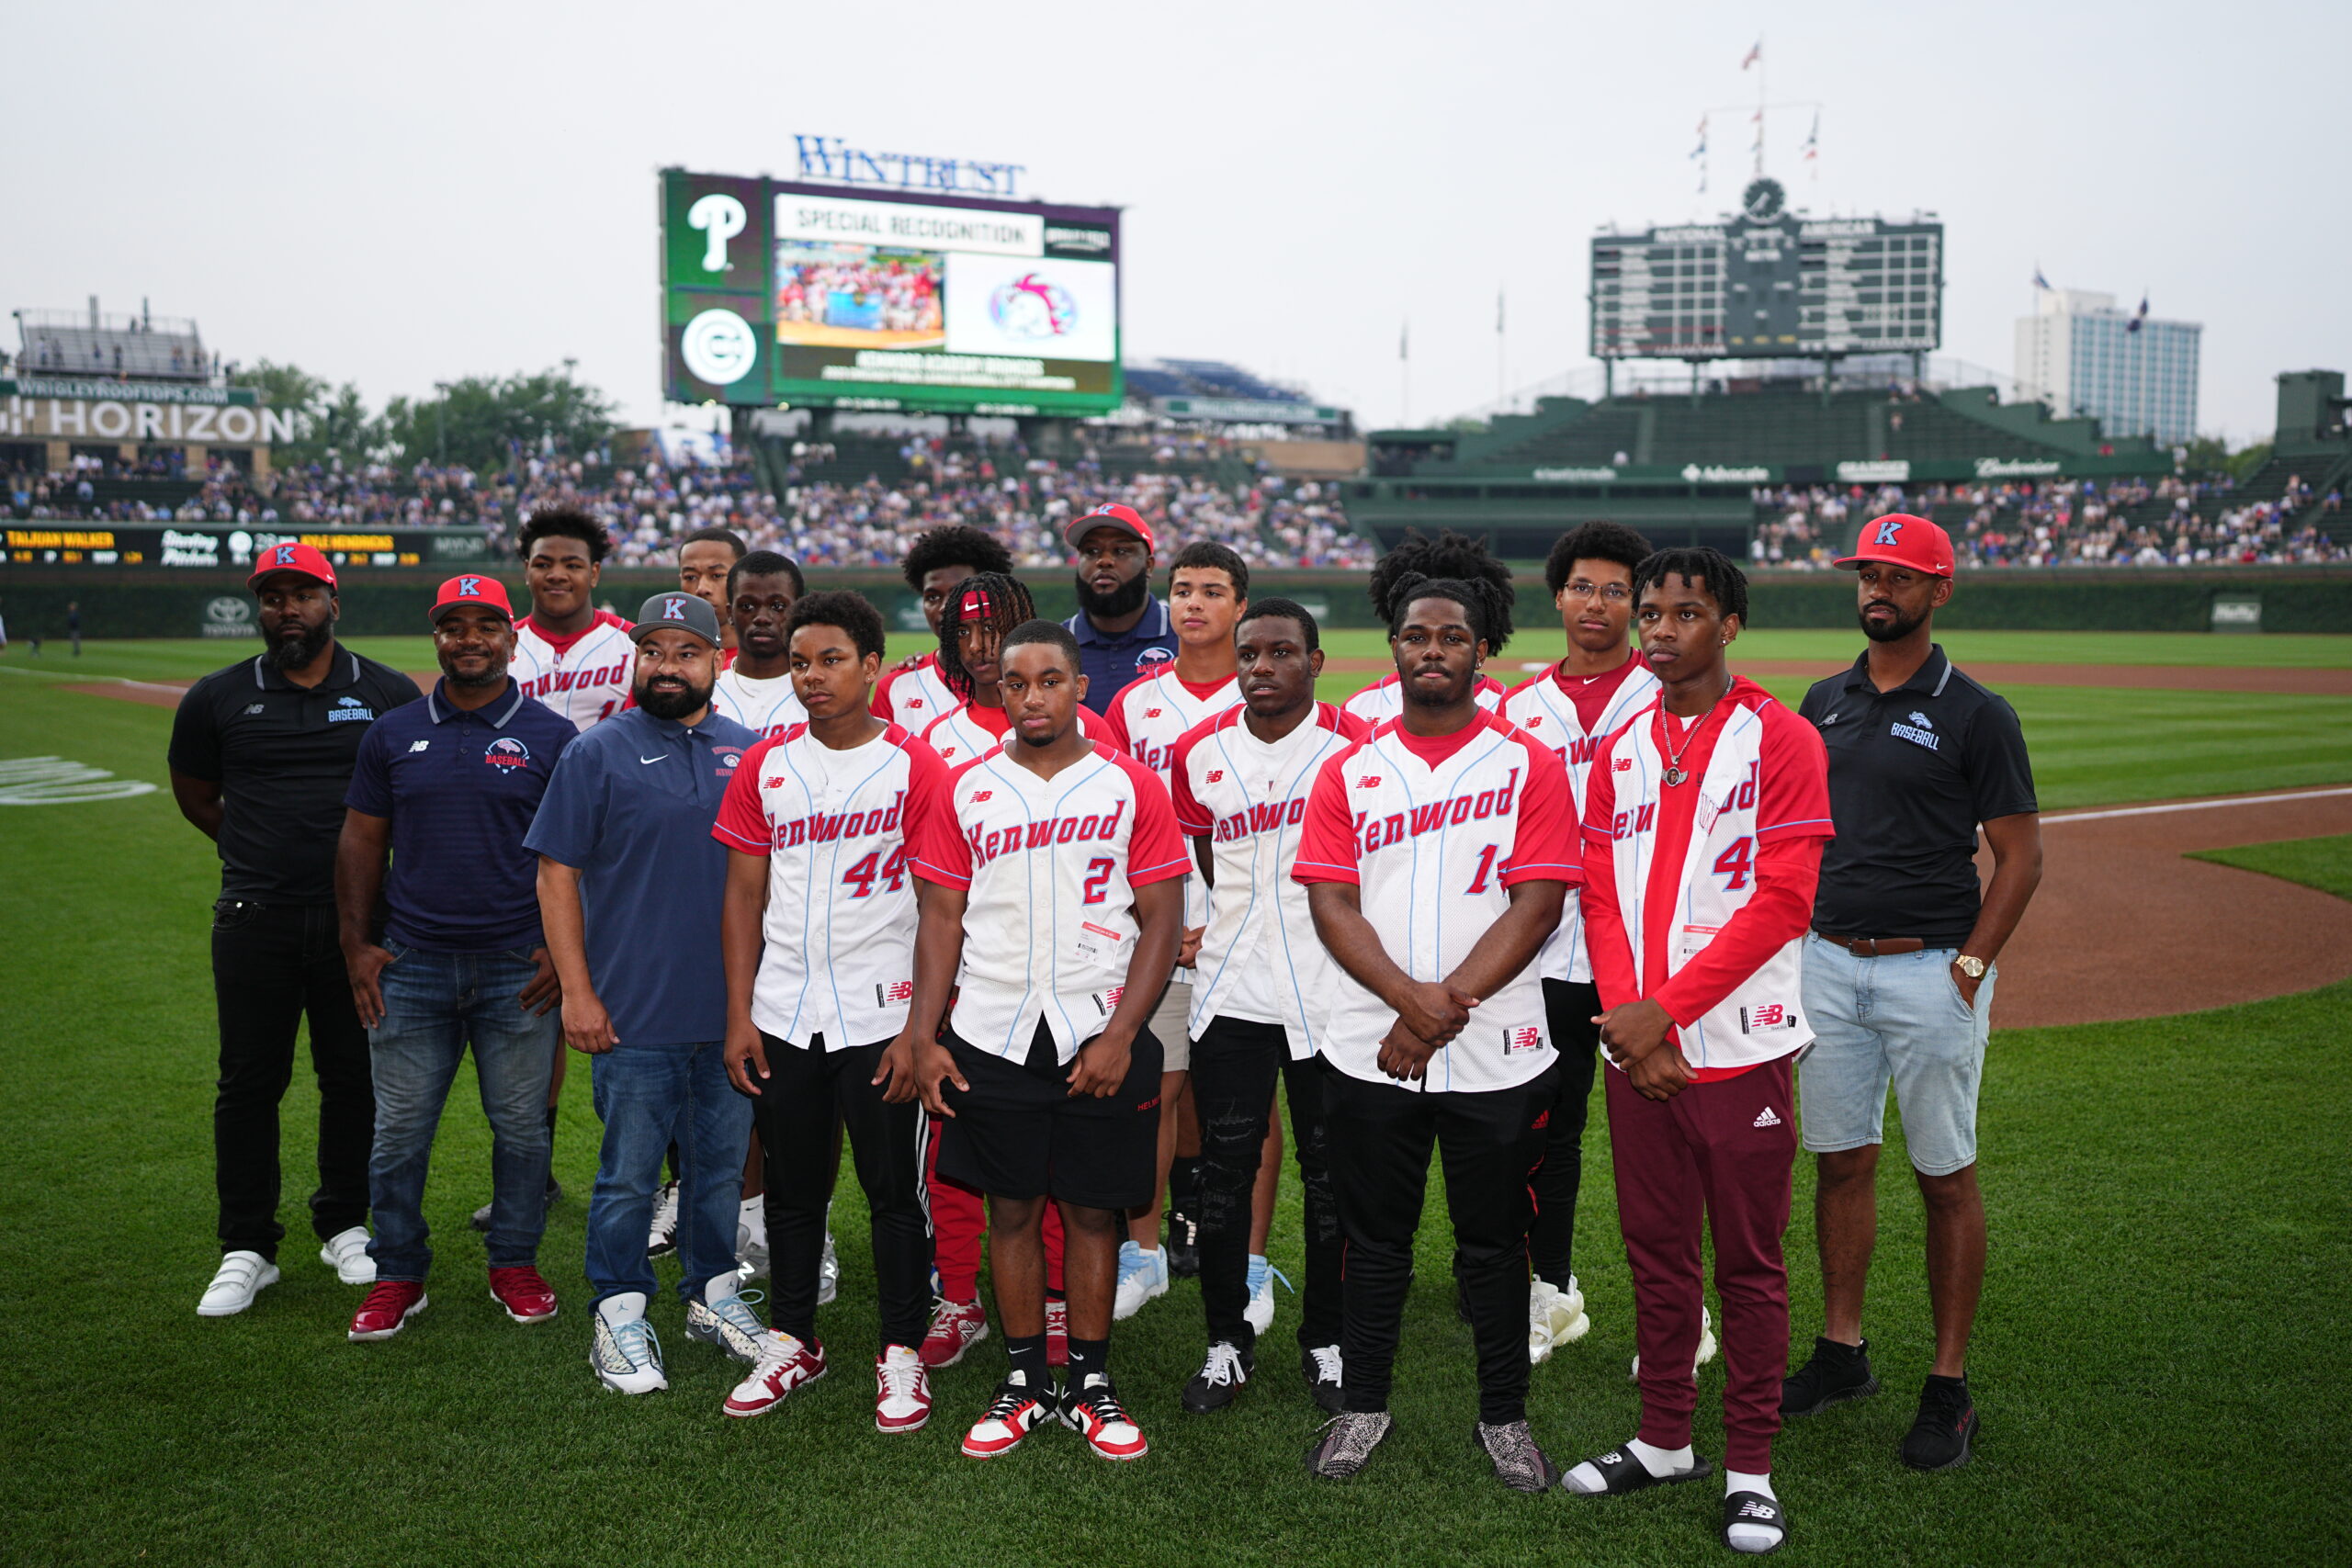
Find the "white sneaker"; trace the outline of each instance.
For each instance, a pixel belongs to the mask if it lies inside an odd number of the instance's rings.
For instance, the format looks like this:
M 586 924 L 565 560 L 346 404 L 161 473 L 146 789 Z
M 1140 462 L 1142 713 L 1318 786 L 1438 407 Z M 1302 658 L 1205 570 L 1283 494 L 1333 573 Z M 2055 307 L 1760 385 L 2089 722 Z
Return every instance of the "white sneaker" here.
M 714 1303 L 707 1302 L 698 1295 L 686 1303 L 685 1325 L 688 1337 L 715 1345 L 735 1359 L 749 1365 L 756 1360 L 768 1334 L 767 1325 L 762 1323 L 751 1305 L 739 1295 L 727 1295 Z
M 1716 1339 L 1712 1330 L 1712 1313 L 1702 1303 L 1702 1335 L 1692 1370 L 1692 1376 L 1695 1381 L 1698 1367 L 1702 1366 L 1714 1358 L 1718 1348 Z M 1633 1359 L 1629 1378 L 1638 1380 L 1640 1359 L 1637 1354 Z
M 1584 1310 L 1584 1299 L 1573 1274 L 1565 1291 L 1536 1277 L 1531 1280 L 1528 1345 L 1531 1364 L 1542 1364 L 1558 1346 L 1575 1341 L 1589 1332 L 1590 1321 Z
M 627 1394 L 639 1394 L 666 1390 L 667 1384 L 659 1341 L 650 1323 L 642 1315 L 645 1297 L 633 1292 L 609 1299 L 596 1309 L 590 1360 L 605 1388 Z
M 768 1272 L 770 1255 L 763 1196 L 743 1201 L 740 1213 L 736 1246 L 740 1274 L 746 1280 L 762 1276 Z
M 325 1241 L 320 1254 L 321 1260 L 336 1270 L 341 1282 L 354 1285 L 373 1283 L 377 1277 L 375 1262 L 368 1251 L 371 1237 L 365 1226 L 354 1226 Z
M 658 1194 L 650 1223 L 647 1247 L 648 1258 L 657 1258 L 670 1254 L 676 1249 L 679 1220 L 679 1183 L 673 1179 L 664 1183 Z
M 1246 1280 L 1250 1293 L 1243 1314 L 1255 1334 L 1261 1337 L 1268 1333 L 1275 1317 L 1276 1304 L 1272 1291 L 1277 1279 L 1288 1288 L 1289 1282 L 1263 1256 L 1250 1255 L 1248 1259 Z
M 1114 1313 L 1114 1322 L 1132 1317 L 1148 1301 L 1166 1293 L 1170 1286 L 1170 1273 L 1165 1249 L 1143 1250 L 1133 1239 L 1121 1244 Z
M 225 1253 L 215 1275 L 201 1296 L 197 1310 L 198 1315 L 209 1317 L 234 1315 L 251 1306 L 258 1291 L 278 1281 L 281 1276 L 277 1267 L 249 1249 Z
M 839 1258 L 832 1235 L 828 1230 L 821 1256 L 817 1298 L 818 1305 L 831 1304 L 836 1300 L 841 1272 Z

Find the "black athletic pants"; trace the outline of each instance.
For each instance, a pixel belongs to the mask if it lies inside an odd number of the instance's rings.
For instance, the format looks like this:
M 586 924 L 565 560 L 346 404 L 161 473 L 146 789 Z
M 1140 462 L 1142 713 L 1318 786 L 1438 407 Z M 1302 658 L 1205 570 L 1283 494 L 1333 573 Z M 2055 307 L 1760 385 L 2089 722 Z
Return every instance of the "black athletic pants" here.
M 1599 1049 L 1599 1028 L 1590 1021 L 1602 1010 L 1596 985 L 1544 978 L 1542 983 L 1551 1039 L 1560 1057 L 1554 1101 L 1545 1133 L 1543 1162 L 1532 1180 L 1535 1210 L 1528 1238 L 1532 1274 L 1565 1291 L 1572 1271 L 1572 1247 L 1582 1167 L 1581 1145 Z
M 765 1173 L 764 1208 L 770 1253 L 771 1326 L 815 1344 L 815 1316 L 828 1205 L 837 1165 L 833 1129 L 843 1125 L 869 1213 L 883 1346 L 920 1347 L 925 1335 L 931 1240 L 922 1175 L 923 1118 L 920 1101 L 887 1104 L 872 1081 L 888 1040 L 836 1051 L 824 1051 L 820 1035 L 806 1049 L 762 1034 L 770 1075 L 752 1101 Z
M 1468 1306 L 1476 1350 L 1481 1421 L 1497 1425 L 1522 1419 L 1528 1384 L 1526 1236 L 1531 1210 L 1530 1174 L 1543 1156 L 1544 1131 L 1538 1123 L 1555 1096 L 1556 1064 L 1525 1084 L 1498 1090 L 1425 1092 L 1391 1082 L 1369 1082 L 1333 1071 L 1324 1122 L 1332 1175 L 1346 1240 L 1343 1351 L 1347 1411 L 1378 1412 L 1386 1410 L 1432 1148 L 1439 1154 L 1454 1237 L 1453 1270 Z
M 299 1024 L 308 1018 L 311 1060 L 320 1090 L 316 1161 L 320 1182 L 309 1200 L 313 1229 L 322 1240 L 368 1222 L 368 1164 L 374 1134 L 375 1104 L 368 1036 L 356 1015 L 332 905 L 268 905 L 226 897 L 215 904 L 211 943 L 220 1042 L 213 1127 L 221 1251 L 249 1250 L 273 1260 L 285 1230 L 276 1217 L 281 1191 L 279 1106 L 292 1077 Z
M 1291 1060 L 1285 1031 L 1281 1025 L 1217 1017 L 1192 1044 L 1191 1082 L 1202 1130 L 1199 1213 L 1200 1279 L 1209 1342 L 1229 1341 L 1247 1354 L 1254 1347 L 1254 1331 L 1244 1318 L 1252 1192 L 1260 1169 L 1278 1076 L 1289 1098 L 1291 1145 L 1304 1188 L 1306 1264 L 1298 1342 L 1305 1348 L 1340 1344 L 1342 1239 L 1327 1161 L 1323 1111 L 1329 1066 L 1320 1056 Z

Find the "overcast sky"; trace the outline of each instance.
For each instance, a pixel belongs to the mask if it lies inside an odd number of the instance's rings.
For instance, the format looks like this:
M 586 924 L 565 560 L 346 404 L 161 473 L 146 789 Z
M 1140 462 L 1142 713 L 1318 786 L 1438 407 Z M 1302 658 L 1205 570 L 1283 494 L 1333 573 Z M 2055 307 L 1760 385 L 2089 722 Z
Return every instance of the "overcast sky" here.
M 1948 228 L 1944 354 L 2007 376 L 2033 273 L 2205 325 L 2199 426 L 2241 441 L 2270 431 L 2277 371 L 2352 366 L 2342 65 L 2352 41 L 2352 5 L 2253 0 L 2229 6 L 1986 0 L 1956 10 L 1873 4 L 1576 6 L 1476 3 L 1091 5 L 772 4 L 718 7 L 594 5 L 199 6 L 81 0 L 12 9 L 7 157 L 0 164 L 0 307 L 104 307 L 192 316 L 228 357 L 290 360 L 381 400 L 458 375 L 544 368 L 571 356 L 639 423 L 660 416 L 655 170 L 792 174 L 794 132 L 831 134 L 874 149 L 1019 162 L 1042 197 L 1123 205 L 1127 355 L 1219 357 L 1299 382 L 1379 426 L 1407 414 L 1398 328 L 1411 319 L 1410 416 L 1428 423 L 1490 401 L 1497 389 L 1496 290 L 1509 293 L 1508 380 L 1514 388 L 1587 366 L 1586 249 L 1593 228 L 1715 217 L 1748 174 L 1746 114 L 1713 114 L 1712 194 L 1700 197 L 1690 152 L 1702 110 L 1755 100 L 1740 58 L 1761 37 L 1772 98 L 1823 103 L 1817 177 L 1797 160 L 1809 109 L 1769 120 L 1768 168 L 1815 213 L 1939 213 Z

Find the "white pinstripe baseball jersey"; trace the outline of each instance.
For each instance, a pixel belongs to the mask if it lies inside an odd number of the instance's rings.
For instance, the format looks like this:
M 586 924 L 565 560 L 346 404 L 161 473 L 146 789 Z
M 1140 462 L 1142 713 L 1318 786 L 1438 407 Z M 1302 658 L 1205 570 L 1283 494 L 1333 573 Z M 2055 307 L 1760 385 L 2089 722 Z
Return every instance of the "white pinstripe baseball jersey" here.
M 796 726 L 808 723 L 808 715 L 793 688 L 789 673 L 755 681 L 731 667 L 721 672 L 713 687 L 713 709 L 766 739 L 781 738 Z
M 1601 742 L 1653 700 L 1659 682 L 1636 656 L 1609 674 L 1619 677 L 1594 724 L 1588 730 L 1577 705 L 1571 681 L 1582 684 L 1582 677 L 1562 678 L 1557 664 L 1510 690 L 1500 709 L 1501 716 L 1555 750 L 1565 765 L 1577 819 L 1581 822 L 1592 760 Z M 1561 923 L 1537 957 L 1541 977 L 1587 983 L 1593 977 L 1583 931 L 1579 889 L 1572 886 L 1564 902 Z
M 1333 705 L 1320 704 L 1295 728 L 1271 744 L 1254 737 L 1238 705 L 1197 727 L 1177 741 L 1170 768 L 1178 826 L 1187 836 L 1210 839 L 1216 886 L 1207 891 L 1206 926 L 1193 984 L 1190 1032 L 1197 1039 L 1217 1016 L 1282 1025 L 1294 1060 L 1314 1055 L 1328 1024 L 1337 968 L 1315 931 L 1305 886 L 1292 879 L 1308 797 L 1324 761 L 1369 734 L 1368 728 Z
M 1177 741 L 1194 727 L 1239 705 L 1238 676 L 1199 685 L 1177 678 L 1174 663 L 1167 661 L 1132 682 L 1114 695 L 1104 715 L 1119 748 L 1155 772 L 1172 788 L 1172 764 Z M 1208 919 L 1207 891 L 1199 875 L 1187 872 L 1184 922 L 1187 930 L 1204 926 Z M 1194 971 L 1182 968 L 1175 973 L 1180 983 L 1191 984 Z
M 1007 710 L 960 704 L 937 718 L 923 731 L 921 739 L 952 767 L 967 764 L 996 747 L 1011 731 Z M 1078 719 L 1086 737 L 1100 743 L 1112 744 L 1114 739 L 1107 723 L 1092 711 L 1080 705 Z
M 1347 698 L 1341 705 L 1349 713 L 1374 727 L 1400 716 L 1402 709 L 1402 695 L 1397 675 L 1392 673 Z M 1490 676 L 1480 675 L 1476 685 L 1476 700 L 1480 707 L 1491 711 L 1498 709 L 1508 688 Z
M 937 654 L 929 652 L 911 667 L 887 671 L 876 684 L 873 707 L 876 716 L 903 726 L 911 733 L 920 737 L 932 722 L 962 704 L 937 671 Z
M 516 645 L 509 671 L 526 694 L 567 717 L 582 731 L 628 705 L 632 685 L 631 676 L 636 650 L 628 634 L 632 624 L 608 612 L 599 611 L 587 627 L 571 637 L 553 637 L 543 632 L 528 615 L 515 623 Z
M 952 772 L 946 787 L 947 809 L 928 815 L 914 846 L 917 875 L 967 891 L 961 964 L 951 1022 L 956 1033 L 973 1047 L 1016 1060 L 1023 1059 L 1042 1017 L 1065 1064 L 1104 1028 L 1125 986 L 1139 926 L 1133 911 L 1133 888 L 1183 875 L 1190 861 L 1159 775 L 1099 741 L 1089 753 L 1047 780 L 1006 757 L 999 747 Z
M 863 746 L 838 751 L 817 742 L 801 725 L 750 749 L 729 785 L 713 832 L 731 849 L 769 859 L 769 890 L 763 925 L 763 949 L 751 1003 L 753 1021 L 765 1032 L 801 1047 L 820 1033 L 828 1051 L 861 1046 L 895 1036 L 904 1026 L 912 996 L 917 912 L 907 847 L 924 818 L 944 808 L 946 768 L 896 725 Z

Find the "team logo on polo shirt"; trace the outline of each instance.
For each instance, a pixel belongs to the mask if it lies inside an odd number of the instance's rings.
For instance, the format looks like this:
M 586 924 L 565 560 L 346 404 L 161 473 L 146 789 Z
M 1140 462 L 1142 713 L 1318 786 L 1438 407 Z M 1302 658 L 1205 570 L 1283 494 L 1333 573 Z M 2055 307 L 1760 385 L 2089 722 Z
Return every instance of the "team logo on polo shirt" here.
M 1171 650 L 1156 646 L 1138 650 L 1136 660 L 1136 668 L 1139 673 L 1147 671 L 1156 665 L 1172 660 L 1173 655 Z
M 484 761 L 502 770 L 526 767 L 530 761 L 530 754 L 526 745 L 519 739 L 510 737 L 503 737 L 490 743 L 484 753 Z
M 360 699 L 347 695 L 339 699 L 335 707 L 330 709 L 326 716 L 328 722 L 372 721 L 375 714 Z

